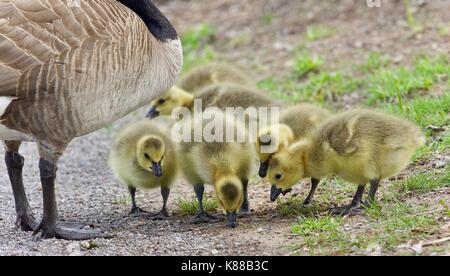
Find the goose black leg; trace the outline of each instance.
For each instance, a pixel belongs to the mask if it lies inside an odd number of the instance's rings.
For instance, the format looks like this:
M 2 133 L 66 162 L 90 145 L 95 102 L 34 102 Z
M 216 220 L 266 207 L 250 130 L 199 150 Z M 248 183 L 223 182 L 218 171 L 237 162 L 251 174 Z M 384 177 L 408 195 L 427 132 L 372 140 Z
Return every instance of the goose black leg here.
M 215 216 L 209 214 L 204 210 L 203 203 L 204 186 L 203 184 L 199 184 L 194 186 L 194 188 L 198 202 L 199 206 L 199 211 L 193 222 L 194 224 L 207 223 L 213 223 L 218 222 L 223 220 Z
M 313 178 L 311 180 L 311 188 L 309 193 L 307 197 L 304 202 L 305 205 L 308 205 L 313 201 L 315 193 L 320 182 L 320 180 Z
M 32 231 L 36 228 L 37 224 L 32 212 L 24 189 L 23 182 L 22 174 L 24 163 L 24 159 L 18 152 L 20 146 L 20 142 L 15 142 L 9 141 L 5 143 L 6 147 L 6 151 L 5 160 L 11 184 L 15 201 L 15 205 L 17 217 L 16 222 L 16 227 L 20 228 L 24 231 Z
M 244 200 L 239 212 L 239 215 L 249 215 L 251 212 L 249 204 L 248 195 L 248 188 L 249 180 L 247 179 L 246 178 L 243 182 L 243 188 L 244 196 Z
M 133 217 L 137 217 L 148 214 L 148 212 L 144 211 L 144 210 L 137 206 L 136 199 L 136 194 L 137 190 L 135 187 L 131 186 L 128 187 L 132 203 L 131 210 L 129 214 L 129 215 Z
M 39 165 L 42 187 L 44 208 L 43 213 L 43 217 L 41 222 L 34 231 L 35 236 L 40 232 L 40 238 L 46 239 L 55 238 L 69 240 L 83 240 L 99 238 L 110 238 L 110 236 L 105 235 L 93 230 L 86 229 L 80 226 L 74 227 L 69 225 L 80 225 L 78 224 L 57 224 L 58 214 L 55 193 L 55 183 L 57 168 L 56 164 L 41 158 Z
M 152 219 L 157 220 L 166 220 L 170 218 L 167 208 L 167 203 L 170 193 L 170 188 L 166 187 L 161 187 L 161 193 L 163 200 L 163 206 L 160 212 L 156 214 L 152 215 Z
M 331 214 L 338 215 L 347 216 L 351 216 L 359 214 L 362 210 L 361 205 L 362 197 L 364 193 L 365 187 L 365 185 L 359 185 L 356 193 L 351 203 L 351 204 L 341 207 L 333 208 L 330 210 Z

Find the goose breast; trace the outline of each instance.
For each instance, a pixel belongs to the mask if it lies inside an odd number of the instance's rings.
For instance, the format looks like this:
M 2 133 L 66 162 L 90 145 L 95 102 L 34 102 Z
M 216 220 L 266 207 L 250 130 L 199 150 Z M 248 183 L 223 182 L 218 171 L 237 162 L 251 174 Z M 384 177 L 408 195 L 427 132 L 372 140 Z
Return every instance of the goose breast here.
M 22 0 L 0 0 L 0 106 L 1 117 L 0 139 L 5 139 L 4 128 L 27 135 L 39 140 L 48 140 L 52 142 L 66 141 L 98 129 L 111 122 L 146 104 L 170 88 L 181 70 L 182 62 L 182 53 L 179 39 L 164 41 L 156 40 L 139 16 L 117 1 L 111 0 L 44 0 L 40 1 Z

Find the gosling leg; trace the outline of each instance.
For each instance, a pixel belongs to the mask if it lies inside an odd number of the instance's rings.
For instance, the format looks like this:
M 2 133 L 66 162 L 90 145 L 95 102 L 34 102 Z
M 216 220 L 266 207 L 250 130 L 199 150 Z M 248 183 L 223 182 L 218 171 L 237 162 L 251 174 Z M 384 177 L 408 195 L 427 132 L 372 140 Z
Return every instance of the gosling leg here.
M 250 215 L 251 213 L 248 197 L 248 187 L 249 181 L 250 180 L 246 179 L 243 181 L 243 185 L 244 199 L 243 203 L 238 214 L 241 215 Z
M 22 231 L 32 231 L 38 226 L 32 212 L 24 189 L 23 182 L 22 174 L 24 163 L 24 159 L 18 152 L 21 142 L 11 141 L 6 141 L 5 144 L 6 152 L 5 156 L 5 160 L 11 184 L 15 201 L 15 205 L 17 217 L 15 224 L 17 228 L 21 228 Z
M 166 187 L 161 187 L 161 193 L 163 200 L 163 206 L 160 212 L 156 214 L 152 215 L 152 219 L 157 220 L 166 220 L 170 218 L 167 208 L 167 203 L 170 193 L 170 188 Z
M 131 186 L 130 186 L 128 187 L 132 203 L 131 210 L 129 214 L 132 217 L 138 217 L 149 214 L 145 211 L 139 207 L 138 206 L 136 202 L 136 194 L 137 190 L 135 187 Z
M 363 203 L 364 206 L 366 207 L 370 207 L 376 200 L 376 194 L 380 184 L 380 180 L 378 179 L 376 180 L 372 180 L 370 183 L 370 189 L 368 195 L 368 200 Z
M 351 203 L 351 204 L 341 207 L 333 208 L 330 210 L 331 214 L 336 215 L 347 216 L 351 216 L 359 214 L 362 210 L 361 205 L 362 197 L 364 193 L 365 187 L 364 183 L 363 185 L 359 185 L 356 193 Z
M 313 178 L 311 180 L 311 189 L 307 197 L 304 202 L 304 205 L 308 205 L 313 201 L 315 193 L 320 182 L 320 180 Z
M 194 186 L 194 188 L 198 202 L 199 206 L 199 211 L 193 222 L 194 224 L 207 223 L 214 223 L 223 220 L 215 216 L 208 214 L 204 209 L 203 204 L 204 186 L 203 184 L 199 184 Z

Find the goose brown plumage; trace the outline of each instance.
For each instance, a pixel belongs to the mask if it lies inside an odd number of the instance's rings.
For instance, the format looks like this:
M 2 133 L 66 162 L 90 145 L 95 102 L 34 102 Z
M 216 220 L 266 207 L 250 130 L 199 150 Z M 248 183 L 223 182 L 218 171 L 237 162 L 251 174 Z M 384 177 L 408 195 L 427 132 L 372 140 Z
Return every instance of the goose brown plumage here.
M 58 160 L 72 139 L 92 132 L 116 120 L 150 102 L 172 86 L 181 69 L 182 53 L 179 37 L 169 21 L 150 0 L 46 1 L 18 0 L 0 0 L 0 139 L 5 141 L 7 165 L 16 203 L 17 223 L 24 230 L 33 230 L 44 238 L 57 238 L 77 240 L 96 238 L 102 234 L 84 229 L 73 229 L 58 223 L 54 188 Z M 36 223 L 29 206 L 24 190 L 21 176 L 24 159 L 19 153 L 21 141 L 37 141 L 41 158 L 39 165 L 43 189 L 44 213 L 41 223 Z

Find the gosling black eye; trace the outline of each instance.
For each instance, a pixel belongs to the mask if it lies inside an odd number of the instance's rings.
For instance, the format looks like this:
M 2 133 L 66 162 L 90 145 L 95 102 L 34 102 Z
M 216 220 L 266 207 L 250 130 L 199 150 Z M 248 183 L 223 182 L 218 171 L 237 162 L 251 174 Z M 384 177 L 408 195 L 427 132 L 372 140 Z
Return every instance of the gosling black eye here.
M 167 101 L 165 99 L 161 99 L 157 102 L 162 105 L 163 104 Z
M 144 157 L 149 160 L 150 160 L 150 156 L 146 153 L 145 152 Z
M 283 176 L 282 174 L 276 174 L 275 176 L 276 180 L 281 180 Z

